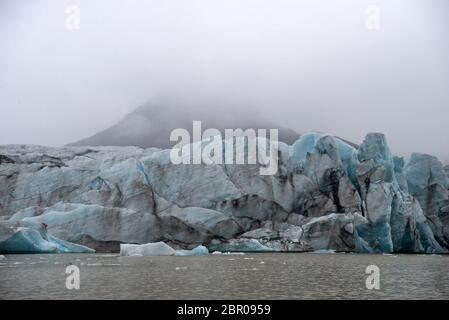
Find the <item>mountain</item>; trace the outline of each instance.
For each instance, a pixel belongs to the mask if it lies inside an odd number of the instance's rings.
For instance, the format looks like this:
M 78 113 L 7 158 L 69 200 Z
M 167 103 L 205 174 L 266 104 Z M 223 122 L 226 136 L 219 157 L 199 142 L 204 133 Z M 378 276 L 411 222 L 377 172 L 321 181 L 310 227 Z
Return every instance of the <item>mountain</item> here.
M 234 129 L 238 128 L 245 129 L 279 129 L 279 141 L 291 144 L 298 139 L 299 134 L 293 130 L 281 127 L 272 121 L 265 118 L 259 110 L 240 104 L 236 104 L 228 101 L 208 99 L 200 100 L 185 100 L 181 102 L 174 99 L 165 98 L 150 101 L 127 115 L 115 125 L 92 136 L 70 144 L 68 146 L 136 146 L 144 148 L 152 147 L 163 148 L 170 148 L 176 143 L 169 140 L 170 134 L 174 129 L 181 128 L 188 130 L 192 136 L 192 124 L 194 120 L 202 120 L 202 131 L 208 128 L 216 128 L 224 134 L 224 129 Z

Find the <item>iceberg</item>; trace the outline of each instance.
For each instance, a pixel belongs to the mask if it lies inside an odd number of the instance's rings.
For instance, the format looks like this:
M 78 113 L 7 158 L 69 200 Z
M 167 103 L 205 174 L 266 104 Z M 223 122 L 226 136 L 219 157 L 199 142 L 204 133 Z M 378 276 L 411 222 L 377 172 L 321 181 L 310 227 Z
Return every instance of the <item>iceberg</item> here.
M 96 251 L 87 247 L 71 243 L 57 238 L 51 235 L 46 232 L 45 226 L 39 224 L 35 229 L 33 225 L 24 223 L 0 223 L 0 252 L 6 254 L 23 254 L 46 253 L 92 253 Z
M 190 250 L 183 249 L 175 250 L 167 244 L 163 242 L 154 242 L 156 243 L 138 244 L 120 244 L 120 255 L 123 256 L 199 256 L 208 255 L 209 251 L 206 247 L 201 245 L 194 248 Z
M 201 245 L 191 250 L 176 250 L 175 255 L 176 256 L 200 256 L 209 255 L 209 250 L 204 246 Z
M 154 242 L 156 243 L 138 244 L 120 244 L 120 255 L 123 256 L 171 256 L 175 255 L 176 251 L 169 246 L 163 242 Z
M 276 251 L 268 247 L 261 244 L 258 240 L 254 239 L 235 239 L 225 242 L 213 241 L 209 246 L 209 250 L 224 252 L 271 252 Z

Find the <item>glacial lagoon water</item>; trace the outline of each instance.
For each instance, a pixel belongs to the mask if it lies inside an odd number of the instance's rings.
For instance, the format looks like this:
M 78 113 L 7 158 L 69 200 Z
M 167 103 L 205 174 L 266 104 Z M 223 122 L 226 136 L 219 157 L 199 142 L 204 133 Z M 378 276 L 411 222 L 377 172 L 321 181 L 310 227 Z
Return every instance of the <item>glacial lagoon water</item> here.
M 373 255 L 342 253 L 328 254 L 306 253 L 252 253 L 241 255 L 227 254 L 203 256 L 171 257 L 122 257 L 117 254 L 8 255 L 0 261 L 0 299 L 449 299 L 449 255 Z M 78 266 L 80 271 L 80 290 L 67 290 L 66 285 L 66 267 L 72 264 Z M 380 290 L 367 290 L 365 283 L 368 276 L 365 272 L 367 265 L 377 265 L 380 270 Z

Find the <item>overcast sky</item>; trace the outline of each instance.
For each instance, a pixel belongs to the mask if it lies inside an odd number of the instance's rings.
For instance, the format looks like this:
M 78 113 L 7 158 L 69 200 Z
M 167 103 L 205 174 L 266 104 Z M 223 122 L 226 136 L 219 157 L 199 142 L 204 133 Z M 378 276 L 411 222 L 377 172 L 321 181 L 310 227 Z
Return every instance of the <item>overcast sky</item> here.
M 205 95 L 249 101 L 269 117 L 302 133 L 311 130 L 329 132 L 359 143 L 368 131 L 385 132 L 394 152 L 403 156 L 415 151 L 434 154 L 447 163 L 449 158 L 449 1 L 445 0 L 291 0 L 78 0 L 68 1 L 38 0 L 0 0 L 0 144 L 23 143 L 59 146 L 89 136 L 112 125 L 141 104 L 161 94 L 184 98 L 189 95 Z M 66 7 L 73 4 L 80 9 L 80 30 L 68 30 Z M 368 5 L 376 5 L 380 10 L 380 30 L 373 30 L 366 27 Z

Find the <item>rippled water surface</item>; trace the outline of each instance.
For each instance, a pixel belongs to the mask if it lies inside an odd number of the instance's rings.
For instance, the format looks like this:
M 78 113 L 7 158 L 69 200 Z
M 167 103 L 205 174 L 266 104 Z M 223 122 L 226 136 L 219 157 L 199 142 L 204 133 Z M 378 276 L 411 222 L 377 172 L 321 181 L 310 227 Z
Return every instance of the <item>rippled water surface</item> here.
M 337 253 L 333 254 L 291 253 L 266 253 L 262 254 L 229 255 L 227 254 L 196 257 L 123 257 L 113 254 L 8 255 L 0 261 L 0 299 L 266 299 L 385 299 L 389 298 L 404 299 L 449 299 L 449 256 L 433 255 L 365 255 Z M 366 277 L 365 270 L 368 265 L 377 265 L 380 269 L 380 290 L 368 290 L 365 285 Z M 66 288 L 66 267 L 72 263 L 80 268 L 80 290 L 70 290 Z

